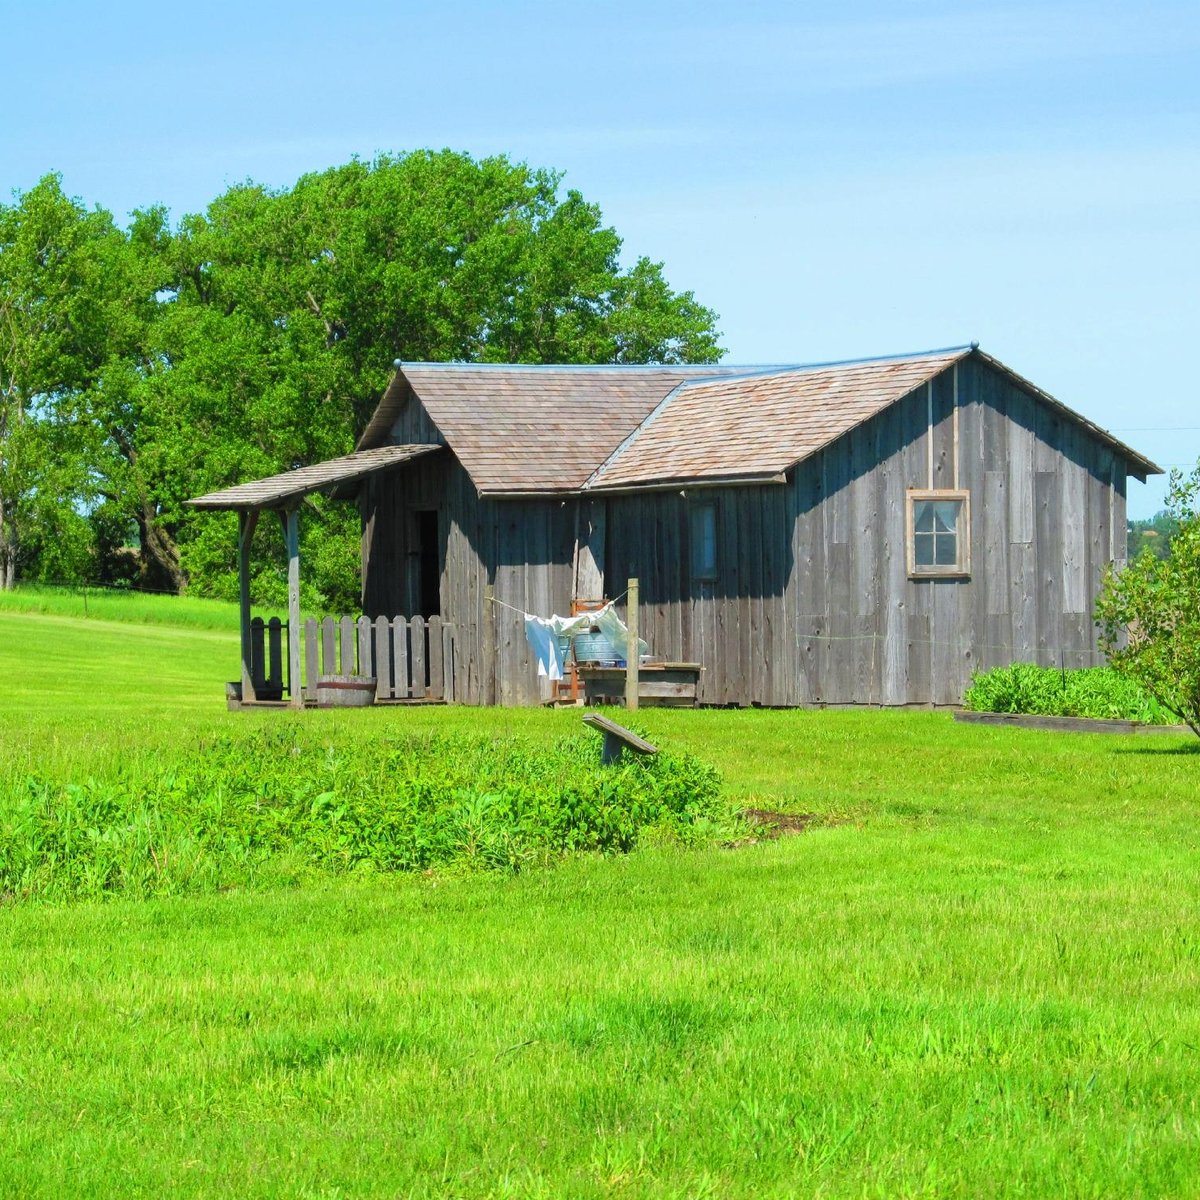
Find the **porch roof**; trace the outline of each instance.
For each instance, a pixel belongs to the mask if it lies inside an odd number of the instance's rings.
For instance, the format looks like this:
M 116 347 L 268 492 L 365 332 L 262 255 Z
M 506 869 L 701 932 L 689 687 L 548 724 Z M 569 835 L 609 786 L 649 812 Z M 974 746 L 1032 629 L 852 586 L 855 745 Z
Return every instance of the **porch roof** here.
M 411 444 L 386 446 L 355 452 L 344 456 L 220 490 L 191 499 L 186 502 L 195 508 L 215 510 L 255 510 L 287 507 L 289 501 L 313 492 L 329 490 L 341 484 L 360 479 L 371 474 L 397 467 L 419 456 L 442 448 L 436 444 Z

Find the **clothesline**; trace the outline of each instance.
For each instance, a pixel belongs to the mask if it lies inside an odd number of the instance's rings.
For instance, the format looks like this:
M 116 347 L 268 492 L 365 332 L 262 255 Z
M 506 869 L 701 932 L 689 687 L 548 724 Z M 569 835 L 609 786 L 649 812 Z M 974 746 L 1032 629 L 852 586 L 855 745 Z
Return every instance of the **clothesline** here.
M 507 608 L 523 616 L 527 615 L 524 610 L 499 599 L 493 596 L 487 598 L 494 604 Z
M 487 598 L 493 603 L 509 609 L 525 617 L 537 614 L 530 614 L 525 610 L 493 596 Z M 605 601 L 605 606 L 614 605 L 628 596 L 628 588 L 627 590 L 610 600 Z M 590 614 L 582 613 L 578 616 L 585 616 Z
M 547 617 L 522 612 L 524 631 L 537 664 L 538 675 L 554 681 L 564 678 L 566 658 L 575 639 L 597 628 L 607 641 L 612 657 L 619 660 L 627 655 L 640 655 L 648 652 L 649 646 L 641 639 L 637 639 L 637 646 L 630 644 L 629 631 L 616 612 L 615 600 L 609 600 L 600 609 L 564 616 L 555 615 Z M 521 611 L 503 601 L 495 601 L 506 607 Z

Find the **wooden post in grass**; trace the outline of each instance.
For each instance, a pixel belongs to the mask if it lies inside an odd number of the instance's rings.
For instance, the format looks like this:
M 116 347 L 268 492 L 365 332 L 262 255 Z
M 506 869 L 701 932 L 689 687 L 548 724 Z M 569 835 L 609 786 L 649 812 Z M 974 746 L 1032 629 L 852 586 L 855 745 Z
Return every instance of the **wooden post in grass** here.
M 630 578 L 628 582 L 627 605 L 627 621 L 628 633 L 626 655 L 625 706 L 629 712 L 638 709 L 639 667 L 639 637 L 638 628 L 639 582 L 638 578 Z
M 238 511 L 238 562 L 241 656 L 242 702 L 253 702 L 256 698 L 252 669 L 251 612 L 249 558 L 250 547 L 259 514 L 258 509 L 247 509 Z
M 290 707 L 304 708 L 304 697 L 301 682 L 301 657 L 300 644 L 301 636 L 299 578 L 298 507 L 292 507 L 282 514 L 288 560 L 288 678 Z

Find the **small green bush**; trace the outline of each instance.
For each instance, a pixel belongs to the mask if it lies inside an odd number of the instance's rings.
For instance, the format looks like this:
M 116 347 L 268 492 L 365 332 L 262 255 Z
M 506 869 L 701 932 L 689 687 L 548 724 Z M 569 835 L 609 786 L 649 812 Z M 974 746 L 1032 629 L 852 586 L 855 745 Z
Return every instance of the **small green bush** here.
M 1187 477 L 1178 469 L 1171 471 L 1165 515 L 1175 528 L 1167 557 L 1161 559 L 1145 548 L 1133 561 L 1119 568 L 1110 563 L 1096 607 L 1096 619 L 1100 626 L 1100 644 L 1113 668 L 1142 687 L 1200 736 L 1200 463 Z
M 1172 724 L 1176 718 L 1135 683 L 1108 667 L 1067 670 L 1019 663 L 975 674 L 964 696 L 964 706 L 971 711 L 1132 720 L 1152 724 Z
M 644 834 L 687 843 L 727 835 L 735 819 L 714 770 L 690 756 L 664 752 L 650 759 L 627 755 L 618 767 L 601 767 L 598 739 L 576 736 L 546 746 L 519 739 L 453 736 L 332 741 L 329 734 L 291 725 L 221 736 L 165 765 L 136 764 L 111 778 L 68 781 L 32 776 L 0 783 L 0 895 L 64 899 L 114 894 L 155 895 L 278 882 L 308 872 L 392 871 L 446 868 L 515 871 L 574 851 L 621 852 L 633 849 Z

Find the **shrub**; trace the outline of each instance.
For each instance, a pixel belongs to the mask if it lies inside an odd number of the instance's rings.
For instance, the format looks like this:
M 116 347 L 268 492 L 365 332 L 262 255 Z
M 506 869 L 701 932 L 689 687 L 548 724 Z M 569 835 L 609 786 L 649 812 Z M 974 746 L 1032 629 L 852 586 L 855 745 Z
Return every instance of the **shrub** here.
M 1162 560 L 1146 549 L 1120 572 L 1110 567 L 1097 606 L 1097 619 L 1102 626 L 1101 642 L 1114 668 L 1141 686 L 1200 735 L 1200 466 L 1187 479 L 1178 471 L 1172 471 L 1165 514 L 1175 525 L 1169 556 Z
M 462 737 L 332 739 L 290 724 L 227 735 L 187 751 L 161 771 L 148 764 L 135 765 L 111 778 L 65 781 L 35 776 L 11 781 L 0 794 L 0 892 L 12 896 L 93 897 L 110 893 L 163 894 L 278 881 L 306 871 L 393 871 L 444 868 L 515 870 L 575 851 L 621 852 L 633 849 L 645 833 L 688 843 L 727 833 L 734 819 L 715 770 L 687 755 L 668 753 L 645 759 L 627 756 L 618 767 L 600 767 L 598 741 L 572 737 L 545 747 L 521 740 Z
M 1168 724 L 1174 720 L 1173 715 L 1130 679 L 1107 667 L 1062 671 L 1058 669 L 1020 663 L 975 674 L 964 696 L 964 706 L 972 711 L 1134 720 L 1154 724 Z

